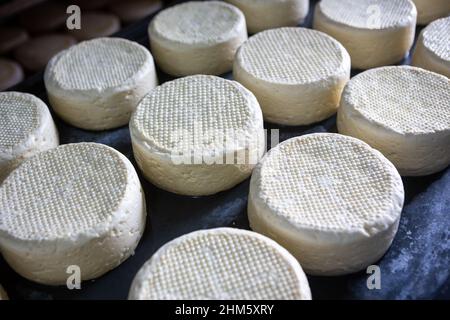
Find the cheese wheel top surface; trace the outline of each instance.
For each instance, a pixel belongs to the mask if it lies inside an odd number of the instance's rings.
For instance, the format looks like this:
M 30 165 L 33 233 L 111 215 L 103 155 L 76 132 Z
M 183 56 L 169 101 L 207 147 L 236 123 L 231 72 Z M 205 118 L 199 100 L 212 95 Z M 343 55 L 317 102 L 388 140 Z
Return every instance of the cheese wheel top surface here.
M 349 105 L 367 119 L 383 127 L 399 133 L 431 133 L 450 129 L 450 80 L 444 76 L 420 68 L 405 66 L 395 66 L 372 69 L 353 77 L 344 90 L 341 103 Z
M 199 148 L 204 151 L 222 151 L 224 147 L 222 137 L 226 138 L 229 133 L 231 138 L 238 137 L 244 138 L 253 132 L 262 122 L 262 117 L 260 109 L 255 97 L 239 83 L 214 76 L 200 75 L 195 75 L 164 83 L 156 88 L 142 99 L 131 119 L 130 124 L 131 132 L 157 150 L 161 152 L 184 152 Z M 221 139 L 216 139 L 216 135 L 221 135 Z M 185 138 L 192 134 L 192 138 Z
M 384 29 L 407 25 L 412 19 L 416 17 L 417 13 L 415 6 L 410 0 L 322 0 L 318 5 L 325 16 L 334 21 L 342 24 L 357 28 L 370 29 Z
M 401 205 L 397 211 L 391 209 L 400 204 L 404 199 L 394 199 L 401 189 L 403 195 L 402 181 L 393 165 L 377 151 L 358 139 L 336 134 L 312 134 L 290 139 L 269 151 L 254 171 L 252 178 L 252 187 L 257 186 L 258 198 L 263 200 L 265 205 L 282 220 L 303 230 L 318 230 L 336 233 L 370 233 L 372 227 L 385 228 L 384 220 L 395 221 L 400 213 Z
M 153 60 L 148 50 L 137 43 L 128 40 L 116 38 L 100 38 L 83 42 L 73 47 L 62 52 L 52 59 L 47 67 L 45 76 L 46 84 L 56 88 L 60 88 L 66 90 L 81 90 L 79 91 L 92 90 L 99 91 L 127 84 L 129 82 L 131 84 L 135 78 L 144 73 L 153 66 Z
M 41 100 L 30 94 L 15 92 L 2 92 L 0 95 L 0 149 L 12 148 L 27 139 L 31 133 L 37 129 L 41 124 L 42 117 L 47 108 Z
M 350 60 L 348 54 L 341 44 L 329 36 L 321 32 L 303 28 L 290 28 L 289 27 L 269 30 L 261 32 L 253 36 L 239 48 L 236 58 L 241 67 L 253 76 L 266 81 L 284 84 L 298 84 L 315 82 L 335 74 L 345 72 L 344 67 L 350 63 L 343 63 Z
M 123 199 L 127 185 L 127 169 L 123 159 L 117 151 L 104 145 L 93 143 L 67 144 L 39 154 L 26 161 L 10 174 L 0 187 L 0 232 L 16 239 L 41 241 L 58 239 L 62 241 L 69 238 L 74 239 L 87 237 L 105 232 L 110 224 L 115 222 L 114 211 Z
M 144 265 L 135 278 L 130 293 L 130 299 L 285 299 L 310 299 L 309 287 L 299 264 L 286 250 L 270 239 L 250 231 L 228 228 L 219 228 L 194 232 L 173 240 L 164 246 Z
M 429 24 L 424 30 L 422 34 L 424 46 L 434 53 L 440 58 L 447 61 L 450 61 L 450 17 L 446 17 L 435 21 Z
M 164 38 L 177 43 L 190 44 L 208 44 L 226 41 L 237 34 L 239 24 L 245 23 L 245 19 L 241 11 L 235 7 L 226 3 L 215 1 L 199 2 L 201 1 L 190 1 L 172 7 L 162 11 L 155 17 L 151 24 L 151 30 L 154 30 L 151 36 L 159 35 Z

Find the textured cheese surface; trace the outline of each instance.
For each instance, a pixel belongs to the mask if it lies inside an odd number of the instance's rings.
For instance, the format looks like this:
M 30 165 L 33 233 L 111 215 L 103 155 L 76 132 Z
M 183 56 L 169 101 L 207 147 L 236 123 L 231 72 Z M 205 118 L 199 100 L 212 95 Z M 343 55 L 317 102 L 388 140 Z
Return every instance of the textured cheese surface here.
M 214 132 L 225 136 L 228 131 L 232 134 L 239 132 L 246 133 L 247 128 L 253 130 L 257 117 L 255 107 L 249 103 L 249 94 L 239 83 L 213 76 L 197 75 L 182 78 L 166 83 L 156 88 L 141 101 L 131 120 L 130 125 L 132 132 L 161 152 L 184 152 L 199 148 L 205 151 L 210 150 L 223 150 L 223 140 L 215 139 Z M 184 133 L 192 134 L 193 139 L 182 139 L 178 141 L 177 137 L 182 138 Z
M 401 66 L 403 67 L 386 67 L 369 70 L 354 77 L 348 84 L 344 92 L 345 102 L 350 105 L 364 117 L 370 121 L 399 133 L 428 133 L 450 130 L 450 79 L 419 68 Z
M 158 251 L 143 267 L 139 272 L 134 281 L 130 293 L 130 299 L 306 299 L 310 299 L 309 287 L 300 266 L 291 255 L 280 246 L 267 238 L 252 232 L 228 228 L 214 229 L 194 232 L 171 241 Z
M 114 38 L 101 38 L 83 42 L 65 51 L 54 61 L 50 70 L 48 76 L 59 87 L 66 90 L 102 90 L 122 85 L 136 76 L 136 74 L 148 68 L 149 60 L 152 60 L 148 51 L 143 47 L 136 43 L 124 39 Z
M 174 6 L 163 11 L 156 16 L 152 22 L 153 28 L 157 33 L 174 42 L 193 44 L 206 44 L 226 41 L 236 33 L 236 26 L 243 21 L 243 14 L 235 7 L 225 3 L 217 1 L 199 2 L 201 1 L 191 1 L 189 2 Z
M 49 240 L 73 237 L 90 232 L 101 224 L 111 223 L 112 215 L 118 205 L 123 199 L 127 182 L 127 170 L 123 161 L 113 149 L 99 144 L 81 143 L 65 145 L 38 155 L 25 162 L 17 169 L 11 173 L 0 187 L 0 231 L 18 239 L 33 240 Z
M 271 211 L 284 218 L 291 224 L 307 229 L 337 232 L 345 232 L 349 230 L 363 230 L 366 225 L 370 225 L 385 219 L 386 209 L 390 207 L 395 189 L 398 184 L 399 176 L 392 176 L 392 170 L 393 166 L 367 145 L 358 140 L 340 135 L 332 134 L 314 134 L 288 140 L 269 152 L 263 160 L 260 171 L 259 194 Z
M 4 92 L 0 94 L 0 148 L 2 149 L 11 148 L 21 143 L 34 131 L 41 125 L 40 123 L 43 111 L 39 100 L 32 95 L 14 92 Z
M 422 34 L 424 46 L 435 54 L 442 59 L 450 62 L 450 17 L 446 17 L 435 21 L 428 25 L 424 30 Z
M 249 39 L 239 50 L 237 56 L 238 62 L 243 69 L 255 77 L 266 81 L 284 84 L 290 84 L 309 83 L 317 81 L 338 73 L 344 73 L 345 66 L 344 62 L 348 57 L 347 53 L 337 41 L 325 34 L 317 31 L 303 28 L 281 28 L 277 29 L 269 30 L 257 34 Z
M 318 5 L 325 16 L 334 21 L 357 28 L 380 29 L 390 28 L 408 24 L 412 18 L 415 11 L 414 4 L 408 0 L 345 0 L 322 0 Z M 378 21 L 372 25 L 370 23 L 375 21 L 372 17 L 379 17 Z

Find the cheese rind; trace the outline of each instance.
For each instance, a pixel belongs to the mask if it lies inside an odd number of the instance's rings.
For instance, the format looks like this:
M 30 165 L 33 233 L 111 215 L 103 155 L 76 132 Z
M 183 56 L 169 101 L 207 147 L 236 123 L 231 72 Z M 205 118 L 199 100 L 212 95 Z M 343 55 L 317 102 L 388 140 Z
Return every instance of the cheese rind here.
M 17 92 L 2 92 L 0 95 L 0 182 L 7 177 L 9 173 L 17 167 L 22 161 L 39 153 L 56 147 L 60 144 L 57 130 L 50 113 L 44 102 L 38 98 L 30 94 Z
M 418 25 L 425 25 L 437 19 L 450 15 L 450 2 L 447 0 L 412 0 L 416 6 L 418 14 L 417 21 Z
M 228 228 L 218 228 L 193 232 L 171 241 L 158 250 L 144 265 L 140 270 L 133 281 L 129 295 L 129 300 L 150 300 L 161 299 L 190 300 L 205 299 L 236 300 L 259 299 L 272 300 L 276 299 L 285 300 L 311 300 L 311 294 L 306 276 L 298 262 L 282 247 L 268 238 L 250 231 Z
M 446 168 L 450 163 L 450 115 L 449 111 L 450 99 L 450 80 L 446 77 L 430 71 L 414 67 L 404 66 L 386 67 L 369 70 L 352 78 L 344 90 L 342 97 L 337 119 L 337 126 L 340 133 L 359 138 L 384 154 L 396 167 L 403 176 L 418 176 L 431 174 Z
M 101 130 L 114 128 L 127 124 L 130 116 L 143 96 L 157 85 L 157 78 L 153 58 L 148 50 L 137 43 L 123 39 L 115 38 L 100 38 L 83 42 L 78 45 L 64 51 L 54 57 L 47 66 L 44 79 L 50 103 L 57 114 L 67 122 L 77 127 L 90 130 Z
M 324 33 L 303 28 L 280 28 L 261 32 L 253 36 L 238 49 L 233 68 L 233 78 L 255 94 L 262 108 L 265 120 L 274 123 L 289 125 L 305 125 L 320 121 L 333 115 L 338 108 L 341 93 L 350 76 L 350 57 L 342 45 Z
M 390 1 L 380 0 L 362 0 L 358 1 L 346 0 L 322 0 L 316 6 L 313 23 L 314 29 L 327 33 L 341 43 L 347 49 L 351 58 L 352 68 L 361 69 L 367 69 L 396 63 L 402 60 L 408 53 L 413 44 L 414 38 L 417 13 L 415 6 L 410 0 L 394 0 Z
M 130 122 L 130 131 L 134 155 L 139 166 L 148 180 L 159 187 L 172 192 L 195 196 L 213 194 L 232 187 L 247 178 L 263 153 L 265 144 L 262 114 L 258 103 L 254 95 L 238 83 L 213 76 L 197 75 L 178 79 L 164 84 L 158 87 L 142 99 Z
M 153 19 L 148 29 L 151 48 L 159 67 L 167 73 L 176 76 L 183 76 L 197 74 L 204 74 L 219 75 L 231 70 L 236 50 L 247 38 L 245 18 L 242 12 L 237 8 L 224 2 L 214 1 L 201 2 L 197 1 L 191 1 L 168 8 L 162 11 Z
M 360 140 L 337 134 L 311 134 L 287 140 L 270 150 L 254 170 L 251 180 L 248 204 L 248 216 L 252 230 L 268 236 L 276 241 L 293 254 L 300 262 L 306 273 L 317 275 L 341 275 L 358 271 L 377 261 L 388 249 L 396 233 L 404 200 L 402 180 L 393 165 L 380 153 Z
M 450 17 L 446 17 L 435 21 L 430 24 L 421 32 L 414 50 L 412 61 L 412 65 L 438 73 L 450 78 Z
M 117 266 L 132 254 L 144 230 L 146 217 L 145 200 L 138 177 L 132 165 L 127 158 L 112 148 L 96 143 L 78 143 L 65 145 L 40 154 L 26 161 L 7 178 L 0 187 L 0 249 L 5 259 L 14 270 L 27 279 L 43 284 L 56 285 L 64 285 L 71 274 L 67 274 L 67 268 L 72 265 L 80 268 L 81 281 L 98 277 Z
M 309 0 L 229 0 L 225 1 L 236 6 L 244 13 L 246 20 L 249 33 L 253 34 L 262 31 L 281 27 L 296 26 L 304 22 L 309 10 Z

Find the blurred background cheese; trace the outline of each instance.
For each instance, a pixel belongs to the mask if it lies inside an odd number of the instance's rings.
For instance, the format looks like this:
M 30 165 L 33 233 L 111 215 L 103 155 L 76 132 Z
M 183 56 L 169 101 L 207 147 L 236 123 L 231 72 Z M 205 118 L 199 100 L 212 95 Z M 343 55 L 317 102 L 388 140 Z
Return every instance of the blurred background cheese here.
M 450 81 L 447 77 L 420 68 L 404 66 L 378 68 L 366 71 L 352 78 L 344 90 L 342 97 L 337 119 L 337 126 L 340 133 L 359 138 L 384 154 L 397 168 L 402 175 L 409 176 L 418 176 L 431 174 L 446 168 L 450 163 Z
M 292 26 L 296 26 L 304 22 L 309 10 L 309 0 L 224 0 L 227 2 L 236 6 L 244 13 L 246 20 L 249 33 L 253 34 L 264 30 L 282 27 Z
M 129 294 L 129 300 L 307 300 L 311 300 L 311 294 L 306 276 L 298 262 L 283 248 L 273 241 L 263 236 L 250 231 L 228 228 L 219 228 L 193 232 L 170 241 L 156 252 L 149 261 L 144 264 L 134 279 Z
M 0 91 L 7 89 L 21 82 L 24 78 L 24 73 L 21 65 L 12 60 L 8 59 L 0 58 Z
M 151 48 L 158 65 L 164 72 L 176 76 L 182 76 L 196 74 L 206 74 L 219 75 L 232 69 L 233 60 L 237 49 L 247 38 L 247 32 L 245 18 L 242 12 L 237 8 L 224 2 L 214 1 L 191 1 L 168 8 L 162 11 L 153 19 L 148 28 Z
M 350 76 L 350 58 L 344 47 L 338 42 L 324 33 L 304 28 L 280 28 L 261 32 L 253 36 L 240 47 L 237 53 L 233 68 L 233 78 L 255 94 L 262 108 L 265 120 L 274 123 L 289 125 L 305 125 L 320 121 L 333 115 L 338 107 L 341 93 Z
M 450 15 L 450 1 L 446 0 L 412 0 L 416 6 L 418 12 L 417 23 L 421 25 L 425 25 L 431 22 L 436 19 L 444 17 Z
M 339 41 L 348 51 L 351 57 L 352 68 L 365 69 L 398 63 L 408 54 L 414 40 L 417 12 L 413 3 L 409 0 L 322 0 L 316 5 L 313 24 L 314 29 L 325 32 Z
M 25 162 L 14 171 L 0 186 L 0 250 L 4 258 L 15 271 L 29 280 L 48 285 L 64 285 L 69 276 L 66 269 L 70 266 L 79 266 L 81 281 L 96 278 L 117 266 L 133 254 L 144 230 L 146 215 L 144 194 L 134 168 L 128 159 L 117 151 L 105 145 L 94 143 L 77 143 L 63 145 L 49 151 L 41 153 Z
M 421 32 L 419 37 L 413 54 L 412 63 L 415 66 L 439 73 L 448 77 L 450 77 L 450 16 L 432 22 Z
M 57 147 L 59 143 L 58 133 L 50 113 L 46 105 L 38 98 L 30 94 L 15 92 L 0 92 L 0 183 L 14 169 L 24 160 L 46 150 Z
M 379 260 L 389 247 L 397 231 L 404 199 L 404 193 L 402 181 L 396 169 L 383 155 L 360 140 L 337 134 L 320 133 L 306 135 L 289 139 L 270 150 L 254 170 L 251 178 L 248 205 L 248 213 L 251 229 L 275 240 L 293 254 L 299 261 L 306 273 L 317 275 L 343 275 L 361 270 Z

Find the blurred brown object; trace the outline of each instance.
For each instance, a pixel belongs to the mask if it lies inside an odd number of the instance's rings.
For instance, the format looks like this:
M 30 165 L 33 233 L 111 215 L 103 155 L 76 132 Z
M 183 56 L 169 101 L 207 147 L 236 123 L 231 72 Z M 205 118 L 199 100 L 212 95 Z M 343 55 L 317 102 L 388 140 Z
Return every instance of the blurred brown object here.
M 69 35 L 61 34 L 48 34 L 50 35 L 45 35 L 34 38 L 26 42 L 14 50 L 14 58 L 26 69 L 30 71 L 38 71 L 44 68 L 48 62 L 54 55 L 63 50 L 77 43 L 76 39 Z
M 110 0 L 68 0 L 70 1 L 65 1 L 69 4 L 67 5 L 73 4 L 78 5 L 81 9 L 82 10 L 93 10 L 98 9 L 104 7 L 112 1 Z
M 19 15 L 19 20 L 20 24 L 26 28 L 29 32 L 33 34 L 45 32 L 55 30 L 64 25 L 68 16 L 66 12 L 67 6 L 62 3 L 50 1 L 38 5 L 26 10 Z
M 44 0 L 8 0 L 10 1 L 5 1 L 1 2 L 0 0 L 0 18 L 9 17 L 37 4 L 46 1 Z
M 108 7 L 110 11 L 114 13 L 125 23 L 129 23 L 137 21 L 142 19 L 154 13 L 162 8 L 162 1 L 158 0 L 129 0 L 127 1 L 119 0 L 114 2 Z
M 24 78 L 24 73 L 22 68 L 19 64 L 14 61 L 8 59 L 0 58 L 0 91 L 5 90 L 21 82 Z
M 0 27 L 0 54 L 4 54 L 8 52 L 27 41 L 29 37 L 27 33 L 24 29 L 17 27 Z
M 120 22 L 119 18 L 114 15 L 109 13 L 91 12 L 81 12 L 81 29 L 70 30 L 69 33 L 73 36 L 79 41 L 87 40 L 99 37 L 104 37 L 109 36 L 115 33 L 120 30 Z

